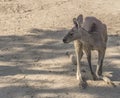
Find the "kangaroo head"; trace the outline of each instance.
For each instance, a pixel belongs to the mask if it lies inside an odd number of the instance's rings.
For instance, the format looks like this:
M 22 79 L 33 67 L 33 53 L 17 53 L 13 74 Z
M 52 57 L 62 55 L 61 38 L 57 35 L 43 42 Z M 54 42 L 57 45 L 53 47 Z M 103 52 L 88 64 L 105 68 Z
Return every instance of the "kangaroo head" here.
M 63 39 L 64 44 L 65 43 L 69 43 L 70 42 L 81 38 L 81 34 L 83 31 L 83 29 L 81 27 L 81 23 L 78 21 L 81 21 L 75 18 L 73 18 L 74 27 L 73 27 Z

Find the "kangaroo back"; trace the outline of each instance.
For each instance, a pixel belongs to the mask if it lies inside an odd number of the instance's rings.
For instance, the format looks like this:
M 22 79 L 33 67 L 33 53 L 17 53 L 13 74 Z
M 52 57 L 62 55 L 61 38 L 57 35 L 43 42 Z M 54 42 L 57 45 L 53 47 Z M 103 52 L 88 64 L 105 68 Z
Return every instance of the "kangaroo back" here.
M 89 32 L 90 33 L 94 32 L 99 33 L 97 35 L 101 37 L 105 43 L 106 41 L 107 43 L 107 28 L 105 24 L 100 21 L 100 20 L 95 17 L 86 17 L 83 23 L 83 28 Z

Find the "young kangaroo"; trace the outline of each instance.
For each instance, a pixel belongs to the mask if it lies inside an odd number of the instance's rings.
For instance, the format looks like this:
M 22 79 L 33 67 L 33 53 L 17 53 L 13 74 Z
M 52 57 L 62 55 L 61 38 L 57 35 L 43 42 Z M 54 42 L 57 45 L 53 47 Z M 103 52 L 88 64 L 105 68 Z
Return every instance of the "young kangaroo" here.
M 106 77 L 102 76 L 102 69 L 104 57 L 106 49 L 107 37 L 107 29 L 106 25 L 101 22 L 101 21 L 94 17 L 86 17 L 83 23 L 83 17 L 84 16 L 80 15 L 76 18 L 78 19 L 74 18 L 73 19 L 74 27 L 72 28 L 64 38 L 63 41 L 64 43 L 68 43 L 72 41 L 74 41 L 74 45 L 77 59 L 77 70 L 76 74 L 77 78 L 80 82 L 80 87 L 85 88 L 86 88 L 87 84 L 85 79 L 84 78 L 82 74 L 82 71 L 80 62 L 83 55 L 83 50 L 86 53 L 87 57 L 87 59 L 90 69 L 92 75 L 94 80 L 98 79 L 102 79 L 108 83 L 113 83 Z M 98 52 L 98 63 L 96 71 L 96 74 L 93 72 L 91 64 L 91 51 L 93 50 L 97 50 Z

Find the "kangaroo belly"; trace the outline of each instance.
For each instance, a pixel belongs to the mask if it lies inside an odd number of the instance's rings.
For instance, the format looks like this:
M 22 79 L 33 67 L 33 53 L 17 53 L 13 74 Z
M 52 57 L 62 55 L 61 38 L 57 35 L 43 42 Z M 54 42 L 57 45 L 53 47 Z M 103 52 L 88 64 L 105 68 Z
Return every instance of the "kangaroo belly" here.
M 85 43 L 81 42 L 83 45 L 83 49 L 94 50 L 100 50 L 106 48 L 106 44 L 104 42 L 98 41 L 100 42 L 94 41 L 94 43 L 92 42 L 93 43 L 88 42 L 90 43 Z

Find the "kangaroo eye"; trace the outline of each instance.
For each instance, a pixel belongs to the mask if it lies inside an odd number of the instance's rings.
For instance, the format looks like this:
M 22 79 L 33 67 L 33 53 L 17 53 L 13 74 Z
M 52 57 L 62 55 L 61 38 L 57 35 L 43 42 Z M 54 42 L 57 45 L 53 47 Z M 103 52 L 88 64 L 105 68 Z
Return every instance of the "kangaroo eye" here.
M 72 36 L 73 36 L 73 33 L 69 34 Z

